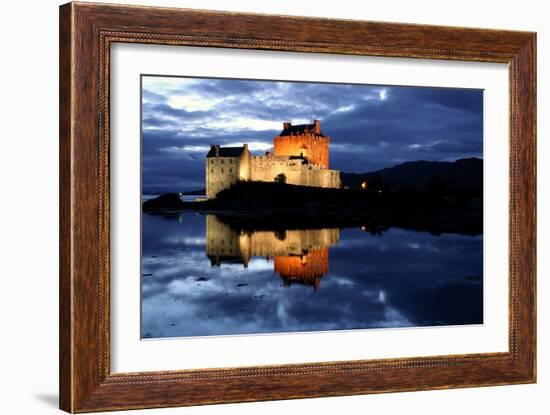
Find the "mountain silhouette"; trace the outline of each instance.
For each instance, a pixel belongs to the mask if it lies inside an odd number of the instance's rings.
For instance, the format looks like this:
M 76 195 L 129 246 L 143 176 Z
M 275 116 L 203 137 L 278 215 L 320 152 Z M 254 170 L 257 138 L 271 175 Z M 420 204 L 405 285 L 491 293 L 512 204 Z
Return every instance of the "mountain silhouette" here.
M 448 190 L 466 190 L 481 193 L 483 188 L 483 160 L 478 158 L 463 158 L 453 162 L 427 161 L 422 160 L 407 162 L 388 168 L 370 172 L 360 173 L 341 173 L 341 179 L 343 186 L 358 190 L 363 182 L 378 184 L 383 181 L 384 187 L 392 191 L 415 190 L 425 190 L 435 185 L 440 186 Z

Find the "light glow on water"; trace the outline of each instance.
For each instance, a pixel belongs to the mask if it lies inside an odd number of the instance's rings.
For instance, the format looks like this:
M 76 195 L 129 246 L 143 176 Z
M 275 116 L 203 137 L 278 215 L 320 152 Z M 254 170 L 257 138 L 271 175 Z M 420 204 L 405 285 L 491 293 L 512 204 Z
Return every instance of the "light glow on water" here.
M 143 215 L 142 296 L 142 337 L 147 338 L 357 329 L 476 324 L 483 323 L 482 236 L 451 234 L 433 235 L 429 233 L 390 228 L 375 235 L 357 228 L 273 231 L 256 231 L 249 234 L 237 233 L 216 218 L 192 213 L 177 216 Z

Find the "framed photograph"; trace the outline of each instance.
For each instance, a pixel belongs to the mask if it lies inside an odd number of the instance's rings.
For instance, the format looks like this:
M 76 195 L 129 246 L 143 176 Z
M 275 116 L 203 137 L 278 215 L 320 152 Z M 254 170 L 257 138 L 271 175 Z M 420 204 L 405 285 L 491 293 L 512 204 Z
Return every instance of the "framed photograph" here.
M 536 152 L 536 34 L 524 32 L 69 2 L 60 8 L 60 407 L 68 413 L 528 383 L 536 382 L 535 230 Z

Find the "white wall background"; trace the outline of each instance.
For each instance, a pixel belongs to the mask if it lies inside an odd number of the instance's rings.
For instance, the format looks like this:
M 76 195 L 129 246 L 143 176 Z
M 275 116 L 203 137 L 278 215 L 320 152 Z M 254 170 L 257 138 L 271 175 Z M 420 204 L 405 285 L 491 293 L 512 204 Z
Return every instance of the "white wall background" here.
M 4 285 L 0 290 L 0 379 L 2 394 L 0 413 L 27 414 L 57 413 L 57 374 L 58 239 L 58 4 L 57 0 L 27 0 L 18 2 L 5 2 L 2 7 L 0 85 L 0 167 L 1 171 L 0 226 L 0 274 Z M 141 411 L 131 413 L 186 414 L 230 414 L 329 413 L 342 412 L 357 414 L 366 412 L 392 414 L 406 413 L 439 414 L 487 413 L 512 414 L 523 413 L 546 414 L 550 405 L 550 345 L 546 328 L 550 321 L 550 309 L 544 300 L 550 285 L 544 278 L 550 269 L 547 252 L 550 248 L 550 229 L 548 225 L 549 191 L 542 186 L 550 179 L 549 121 L 542 116 L 548 113 L 549 90 L 543 72 L 550 62 L 550 16 L 542 0 L 494 1 L 465 0 L 450 2 L 415 0 L 360 2 L 356 0 L 321 1 L 291 0 L 263 0 L 259 2 L 240 0 L 139 1 L 133 0 L 134 4 L 163 5 L 209 9 L 388 21 L 538 31 L 538 200 L 538 241 L 539 383 L 529 385 L 330 398 Z

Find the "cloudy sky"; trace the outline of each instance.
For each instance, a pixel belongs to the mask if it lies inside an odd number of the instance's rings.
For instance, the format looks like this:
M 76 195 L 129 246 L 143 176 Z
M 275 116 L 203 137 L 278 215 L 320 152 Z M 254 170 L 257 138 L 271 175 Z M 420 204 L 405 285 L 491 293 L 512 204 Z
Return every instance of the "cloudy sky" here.
M 314 83 L 142 76 L 142 177 L 144 194 L 155 194 L 171 191 L 185 191 L 204 188 L 204 158 L 211 144 L 233 146 L 248 143 L 253 153 L 261 154 L 272 147 L 273 137 L 280 132 L 284 121 L 289 121 L 294 124 L 311 123 L 314 118 L 320 119 L 323 133 L 330 136 L 330 167 L 347 172 L 366 172 L 392 166 L 406 161 L 423 160 L 438 160 L 451 161 L 466 157 L 482 157 L 483 143 L 483 94 L 482 90 Z

